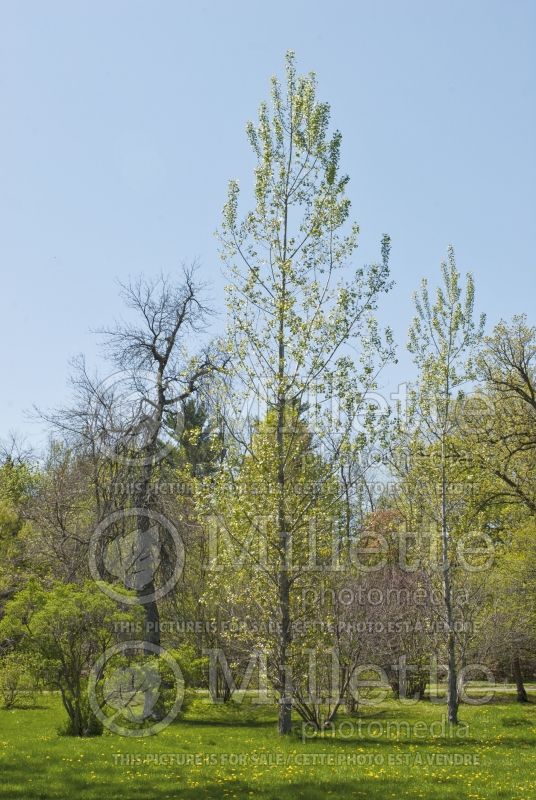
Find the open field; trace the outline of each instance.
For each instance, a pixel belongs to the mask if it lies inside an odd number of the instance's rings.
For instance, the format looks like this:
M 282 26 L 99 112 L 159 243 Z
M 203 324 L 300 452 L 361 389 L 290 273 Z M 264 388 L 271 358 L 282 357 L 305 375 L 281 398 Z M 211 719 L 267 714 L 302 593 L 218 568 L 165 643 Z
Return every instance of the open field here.
M 113 735 L 84 739 L 59 736 L 57 730 L 65 717 L 57 696 L 42 695 L 35 707 L 0 711 L 0 797 L 15 800 L 57 800 L 70 797 L 98 800 L 117 797 L 138 800 L 173 798 L 308 798 L 342 797 L 378 800 L 403 798 L 489 800 L 528 800 L 536 796 L 536 687 L 532 685 L 529 705 L 513 703 L 510 687 L 500 687 L 501 693 L 485 706 L 461 706 L 458 736 L 443 723 L 445 707 L 426 702 L 405 706 L 390 700 L 352 717 L 341 714 L 336 723 L 336 735 L 312 736 L 296 721 L 294 734 L 283 742 L 276 732 L 276 709 L 249 705 L 213 706 L 203 696 L 196 700 L 183 720 L 176 722 L 158 735 L 144 739 L 126 738 Z

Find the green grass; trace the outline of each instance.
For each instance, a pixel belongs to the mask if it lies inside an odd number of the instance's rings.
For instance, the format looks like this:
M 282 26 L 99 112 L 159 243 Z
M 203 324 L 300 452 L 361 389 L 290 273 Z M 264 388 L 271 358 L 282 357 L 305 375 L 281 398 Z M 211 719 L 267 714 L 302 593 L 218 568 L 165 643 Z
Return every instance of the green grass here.
M 536 797 L 536 694 L 532 691 L 530 705 L 515 704 L 508 687 L 499 687 L 503 693 L 485 706 L 461 706 L 460 719 L 468 726 L 461 738 L 452 738 L 450 730 L 438 730 L 446 707 L 424 702 L 405 707 L 391 700 L 350 719 L 342 713 L 338 721 L 343 724 L 338 737 L 313 738 L 303 742 L 297 729 L 293 736 L 281 741 L 275 730 L 276 713 L 274 707 L 214 706 L 204 698 L 197 699 L 185 717 L 156 736 L 145 739 L 129 739 L 110 734 L 88 740 L 58 736 L 57 730 L 65 717 L 57 697 L 43 694 L 36 708 L 0 710 L 0 797 L 12 800 L 62 799 L 73 797 L 95 800 L 122 798 L 145 800 L 205 798 L 275 798 L 279 800 L 328 798 L 409 799 L 531 800 Z M 450 765 L 437 760 L 465 756 L 470 763 Z M 299 763 L 305 757 L 312 761 L 330 757 L 335 763 Z M 189 757 L 194 763 L 176 763 Z M 395 723 L 405 723 L 397 732 Z M 137 757 L 140 763 L 125 763 Z M 356 727 L 350 734 L 349 721 Z M 428 726 L 436 722 L 431 734 Z

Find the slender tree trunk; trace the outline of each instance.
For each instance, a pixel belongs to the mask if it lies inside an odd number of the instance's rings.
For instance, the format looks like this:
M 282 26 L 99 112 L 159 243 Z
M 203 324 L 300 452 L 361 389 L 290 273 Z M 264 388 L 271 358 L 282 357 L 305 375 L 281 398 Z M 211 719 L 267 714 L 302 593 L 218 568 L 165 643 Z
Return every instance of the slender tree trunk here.
M 285 570 L 282 570 L 279 577 L 279 600 L 281 611 L 281 627 L 278 678 L 280 689 L 280 698 L 278 728 L 280 735 L 286 735 L 291 733 L 292 692 L 289 668 L 289 649 L 291 641 L 290 632 L 289 595 L 288 577 Z
M 455 636 L 452 603 L 451 575 L 450 568 L 448 523 L 447 512 L 447 490 L 445 442 L 443 437 L 441 444 L 441 539 L 443 588 L 447 625 L 447 653 L 448 675 L 447 697 L 448 721 L 453 724 L 458 724 L 458 692 L 456 662 Z
M 528 702 L 528 698 L 526 690 L 525 690 L 519 654 L 516 652 L 513 657 L 512 664 L 513 675 L 516 686 L 517 701 L 521 703 Z
M 278 468 L 277 482 L 278 491 L 277 521 L 280 552 L 280 561 L 278 575 L 278 596 L 281 626 L 279 648 L 278 678 L 280 695 L 278 729 L 280 735 L 286 735 L 291 733 L 292 692 L 289 662 L 289 653 L 291 642 L 289 563 L 290 546 L 285 507 L 285 463 L 286 459 L 285 448 L 285 426 L 287 422 L 286 406 L 287 402 L 285 387 L 285 332 L 284 328 L 286 284 L 285 277 L 283 273 L 278 336 L 278 379 L 276 447 Z
M 358 709 L 358 703 L 351 690 L 348 691 L 345 704 L 347 713 L 350 714 L 356 713 Z
M 280 695 L 279 718 L 278 730 L 280 734 L 285 735 L 291 732 L 292 691 L 288 660 L 291 641 L 289 566 L 289 544 L 285 508 L 285 460 L 284 443 L 285 405 L 284 397 L 279 399 L 278 407 L 277 449 L 278 461 L 278 525 L 280 552 L 280 562 L 278 576 L 278 596 L 281 627 L 280 631 L 278 677 Z

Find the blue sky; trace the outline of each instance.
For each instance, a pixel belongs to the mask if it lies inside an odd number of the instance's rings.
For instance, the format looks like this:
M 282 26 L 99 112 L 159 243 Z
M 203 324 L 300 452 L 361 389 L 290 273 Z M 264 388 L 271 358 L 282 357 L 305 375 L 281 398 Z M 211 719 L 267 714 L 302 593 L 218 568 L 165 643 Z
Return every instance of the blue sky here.
M 115 280 L 141 273 L 174 272 L 182 262 L 198 258 L 216 304 L 223 311 L 221 266 L 215 237 L 229 177 L 249 185 L 252 161 L 243 129 L 267 94 L 270 74 L 281 73 L 285 50 L 295 49 L 299 71 L 317 71 L 320 97 L 331 102 L 333 124 L 343 132 L 342 166 L 351 178 L 349 193 L 362 233 L 358 256 L 364 263 L 376 257 L 382 232 L 392 236 L 392 273 L 397 285 L 382 307 L 381 319 L 394 327 L 401 346 L 399 365 L 384 378 L 388 386 L 411 377 L 410 361 L 402 350 L 412 313 L 411 294 L 424 274 L 434 279 L 449 242 L 454 243 L 460 270 L 471 269 L 476 277 L 478 310 L 486 310 L 490 324 L 520 311 L 532 315 L 536 280 L 533 251 L 536 203 L 535 110 L 535 2 L 527 0 L 402 1 L 302 2 L 206 2 L 115 0 L 0 0 L 0 262 L 2 270 L 0 332 L 0 438 L 13 429 L 33 438 L 39 433 L 23 412 L 35 403 L 45 408 L 67 401 L 70 357 L 84 351 L 92 362 L 97 356 L 97 340 L 90 330 L 108 323 L 122 313 Z

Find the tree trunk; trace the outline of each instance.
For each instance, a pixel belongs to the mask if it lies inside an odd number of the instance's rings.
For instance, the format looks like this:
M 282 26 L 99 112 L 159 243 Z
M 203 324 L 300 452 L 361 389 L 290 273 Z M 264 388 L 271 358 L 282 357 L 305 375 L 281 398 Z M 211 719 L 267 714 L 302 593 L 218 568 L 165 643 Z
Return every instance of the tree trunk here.
M 458 692 L 456 668 L 456 664 L 455 643 L 453 631 L 449 629 L 448 638 L 448 688 L 447 695 L 448 717 L 448 721 L 453 724 L 458 724 Z
M 346 698 L 345 704 L 346 708 L 346 712 L 349 714 L 353 714 L 357 712 L 358 708 L 358 703 L 352 692 L 348 691 Z
M 441 475 L 442 489 L 441 528 L 442 564 L 444 600 L 446 612 L 448 637 L 447 642 L 448 674 L 447 700 L 448 720 L 451 724 L 458 724 L 458 693 L 454 625 L 452 605 L 451 575 L 450 570 L 449 539 L 447 513 L 447 488 L 445 443 L 442 439 L 441 448 Z
M 153 555 L 154 548 L 159 545 L 154 540 L 154 529 L 151 518 L 143 515 L 142 511 L 146 510 L 146 506 L 140 508 L 140 512 L 137 518 L 137 533 L 135 545 L 136 549 L 137 572 L 134 576 L 136 592 L 143 606 L 145 614 L 143 636 L 145 642 L 153 645 L 160 646 L 160 620 L 158 607 L 156 599 L 145 600 L 155 593 L 154 572 L 155 567 Z
M 289 672 L 288 653 L 291 641 L 289 603 L 289 585 L 287 572 L 285 568 L 280 571 L 279 578 L 279 600 L 281 616 L 280 650 L 278 670 L 278 677 L 280 697 L 278 729 L 281 735 L 286 735 L 291 733 L 292 692 Z
M 276 447 L 278 471 L 277 476 L 278 490 L 277 521 L 280 552 L 278 574 L 278 596 L 281 627 L 279 646 L 278 678 L 280 697 L 278 728 L 280 736 L 291 734 L 292 690 L 288 659 L 292 635 L 291 630 L 290 610 L 289 553 L 290 547 L 285 505 L 286 479 L 285 468 L 286 464 L 285 441 L 284 435 L 287 422 L 287 400 L 285 386 L 285 319 L 286 279 L 283 271 L 281 291 L 281 306 L 279 312 L 278 343 L 277 402 L 277 418 Z M 286 256 L 287 206 L 285 206 L 285 230 L 284 259 Z
M 291 715 L 292 707 L 292 703 L 287 701 L 282 698 L 280 703 L 278 723 L 278 731 L 280 735 L 287 735 L 291 733 L 292 720 Z
M 521 703 L 528 702 L 528 697 L 524 685 L 522 672 L 519 654 L 517 653 L 513 656 L 512 665 L 513 675 L 516 686 L 517 701 Z
M 160 647 L 160 620 L 159 611 L 156 599 L 144 599 L 155 593 L 155 567 L 154 552 L 159 550 L 158 530 L 153 520 L 149 514 L 151 507 L 151 481 L 154 468 L 154 455 L 156 447 L 156 437 L 146 447 L 144 453 L 144 461 L 138 486 L 134 495 L 134 503 L 138 512 L 136 518 L 136 530 L 134 572 L 132 576 L 133 585 L 145 611 L 144 630 L 144 642 Z M 161 409 L 157 419 L 161 419 Z M 154 655 L 154 651 L 148 650 L 150 652 Z

